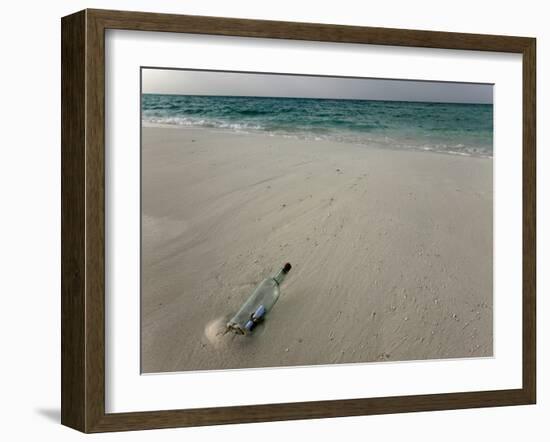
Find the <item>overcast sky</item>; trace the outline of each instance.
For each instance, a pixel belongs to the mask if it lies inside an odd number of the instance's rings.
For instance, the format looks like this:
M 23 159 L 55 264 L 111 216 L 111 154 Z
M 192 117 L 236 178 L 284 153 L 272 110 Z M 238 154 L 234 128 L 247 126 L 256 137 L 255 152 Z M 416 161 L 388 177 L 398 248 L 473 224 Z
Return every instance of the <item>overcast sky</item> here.
M 443 82 L 374 79 L 321 77 L 273 74 L 241 73 L 159 69 L 143 68 L 142 73 L 142 93 L 193 95 L 267 96 L 272 97 L 337 98 L 352 99 L 389 100 L 470 103 L 493 103 L 493 86 L 489 84 L 457 83 Z

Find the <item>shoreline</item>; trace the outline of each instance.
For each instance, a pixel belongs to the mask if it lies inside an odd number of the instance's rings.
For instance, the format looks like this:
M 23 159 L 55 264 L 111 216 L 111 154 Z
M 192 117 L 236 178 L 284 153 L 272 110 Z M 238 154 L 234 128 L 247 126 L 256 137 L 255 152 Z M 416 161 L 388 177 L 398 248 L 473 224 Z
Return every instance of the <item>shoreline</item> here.
M 492 163 L 483 158 L 444 154 L 422 156 L 419 151 L 396 150 L 328 141 L 315 142 L 260 134 L 239 134 L 231 131 L 181 127 L 144 127 L 142 131 L 142 368 L 144 373 L 358 363 L 488 357 L 493 356 L 492 287 Z M 281 289 L 281 297 L 268 318 L 251 337 L 220 335 L 229 316 L 236 311 L 260 280 L 271 275 L 287 260 L 294 266 Z
M 259 130 L 255 131 L 240 131 L 233 129 L 218 127 L 211 127 L 196 125 L 187 125 L 164 123 L 155 123 L 142 120 L 141 125 L 142 128 L 159 128 L 170 129 L 193 130 L 202 130 L 226 134 L 261 136 L 300 140 L 300 141 L 319 142 L 326 142 L 350 145 L 371 149 L 426 153 L 456 156 L 470 158 L 476 158 L 490 160 L 494 159 L 493 155 L 482 155 L 459 152 L 438 150 L 433 150 L 428 148 L 408 147 L 410 148 L 396 147 L 373 143 L 367 144 L 327 138 L 323 139 L 310 138 L 291 135 L 281 134 Z

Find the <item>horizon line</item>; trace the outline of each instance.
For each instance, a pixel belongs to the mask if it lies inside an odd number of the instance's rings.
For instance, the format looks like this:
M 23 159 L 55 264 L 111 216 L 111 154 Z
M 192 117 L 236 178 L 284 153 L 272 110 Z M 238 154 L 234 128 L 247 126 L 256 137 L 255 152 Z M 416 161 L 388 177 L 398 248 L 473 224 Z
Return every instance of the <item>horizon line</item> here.
M 334 100 L 357 101 L 386 102 L 418 103 L 444 104 L 483 105 L 489 105 L 493 106 L 494 102 L 474 102 L 452 101 L 439 101 L 417 100 L 378 99 L 358 98 L 348 98 L 344 97 L 340 98 L 322 97 L 310 97 L 288 96 L 272 96 L 250 95 L 242 95 L 220 94 L 213 95 L 203 94 L 184 94 L 160 92 L 142 92 L 141 95 L 158 95 L 181 96 L 206 97 L 252 98 L 273 99 L 292 99 L 315 100 Z

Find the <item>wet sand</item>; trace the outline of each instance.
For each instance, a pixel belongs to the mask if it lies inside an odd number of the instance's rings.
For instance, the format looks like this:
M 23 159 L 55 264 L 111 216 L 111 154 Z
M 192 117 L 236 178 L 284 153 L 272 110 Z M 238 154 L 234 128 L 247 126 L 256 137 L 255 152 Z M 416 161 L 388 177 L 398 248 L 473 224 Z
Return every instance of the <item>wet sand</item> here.
M 474 357 L 490 357 L 493 351 L 492 288 L 492 160 L 433 153 L 399 151 L 324 141 L 311 141 L 203 129 L 143 127 L 142 160 L 142 373 L 156 372 Z M 258 282 L 274 273 L 288 260 L 293 267 L 281 289 L 280 299 L 265 322 L 250 336 L 222 335 L 225 323 L 247 298 Z

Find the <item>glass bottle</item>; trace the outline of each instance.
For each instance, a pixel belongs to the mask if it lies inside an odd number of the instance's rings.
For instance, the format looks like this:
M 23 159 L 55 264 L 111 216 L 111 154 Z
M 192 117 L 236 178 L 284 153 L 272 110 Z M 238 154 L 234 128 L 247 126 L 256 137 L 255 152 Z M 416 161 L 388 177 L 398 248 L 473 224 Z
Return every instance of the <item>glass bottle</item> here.
M 250 296 L 233 317 L 227 324 L 227 329 L 239 334 L 246 334 L 252 332 L 258 323 L 262 321 L 272 308 L 277 301 L 280 295 L 280 285 L 283 281 L 291 268 L 291 263 L 286 263 L 282 269 L 273 277 L 265 279 L 258 285 Z

